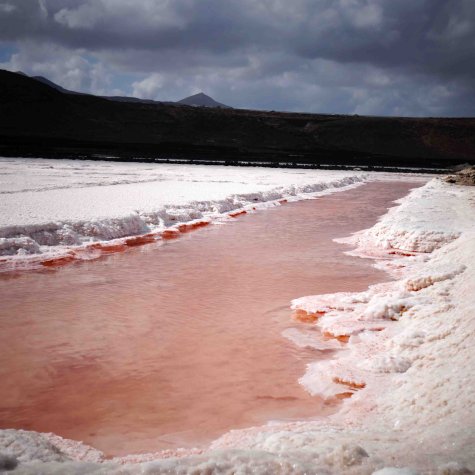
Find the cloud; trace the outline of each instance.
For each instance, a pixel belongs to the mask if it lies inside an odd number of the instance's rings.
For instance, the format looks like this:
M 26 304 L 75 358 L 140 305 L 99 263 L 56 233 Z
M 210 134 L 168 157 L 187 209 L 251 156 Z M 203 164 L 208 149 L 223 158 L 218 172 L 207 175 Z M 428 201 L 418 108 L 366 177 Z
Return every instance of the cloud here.
M 27 72 L 39 71 L 64 86 L 92 92 L 118 90 L 143 97 L 166 99 L 178 99 L 201 89 L 225 103 L 242 107 L 352 113 L 432 115 L 438 114 L 474 115 L 470 108 L 475 96 L 475 2 L 470 0 L 306 0 L 134 0 L 17 0 L 0 4 L 0 41 L 15 47 L 15 53 L 3 66 L 10 69 L 20 67 Z
M 54 14 L 54 20 L 60 24 L 72 29 L 80 28 L 88 29 L 92 29 L 100 22 L 101 16 L 103 13 L 100 2 L 94 6 L 89 3 L 88 4 L 84 4 L 75 9 L 69 9 L 65 8 L 60 10 Z
M 105 28 L 107 32 L 125 34 L 138 33 L 153 29 L 168 28 L 173 27 L 180 28 L 184 27 L 184 20 L 176 14 L 170 0 L 142 0 L 138 6 L 134 2 L 117 0 L 89 0 L 76 6 L 59 10 L 53 15 L 54 21 L 72 30 L 93 30 L 97 27 Z
M 132 96 L 140 98 L 145 98 L 164 99 L 164 97 L 160 97 L 160 93 L 165 85 L 165 80 L 164 76 L 158 73 L 153 74 L 148 76 L 144 79 L 140 81 L 136 81 L 132 83 Z
M 13 71 L 21 71 L 33 76 L 44 76 L 67 89 L 78 91 L 90 92 L 94 94 L 105 95 L 111 91 L 115 94 L 124 94 L 122 90 L 111 87 L 113 74 L 103 63 L 89 59 L 80 51 L 72 51 L 56 45 L 27 42 L 19 44 L 17 51 L 13 53 L 8 61 L 0 64 L 0 69 L 7 69 Z
M 14 5 L 7 3 L 0 3 L 0 12 L 5 13 L 3 14 L 8 14 L 14 11 L 16 7 Z

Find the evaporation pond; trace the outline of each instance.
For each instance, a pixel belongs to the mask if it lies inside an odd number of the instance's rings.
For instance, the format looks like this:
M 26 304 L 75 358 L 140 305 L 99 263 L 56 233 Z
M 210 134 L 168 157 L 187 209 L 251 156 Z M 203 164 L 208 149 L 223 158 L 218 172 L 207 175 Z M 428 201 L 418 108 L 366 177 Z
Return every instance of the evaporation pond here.
M 79 263 L 55 270 L 0 276 L 0 427 L 50 432 L 89 444 L 111 455 L 146 452 L 167 448 L 200 446 L 231 429 L 263 424 L 270 420 L 307 418 L 331 413 L 336 407 L 306 393 L 298 383 L 307 363 L 330 355 L 307 348 L 299 348 L 281 335 L 286 328 L 310 326 L 291 320 L 290 299 L 321 293 L 364 290 L 369 284 L 389 278 L 371 266 L 371 261 L 344 255 L 345 246 L 331 240 L 373 225 L 395 199 L 403 197 L 414 184 L 394 181 L 367 184 L 351 190 L 243 215 L 227 224 L 211 226 L 160 245 L 153 244 L 95 261 Z

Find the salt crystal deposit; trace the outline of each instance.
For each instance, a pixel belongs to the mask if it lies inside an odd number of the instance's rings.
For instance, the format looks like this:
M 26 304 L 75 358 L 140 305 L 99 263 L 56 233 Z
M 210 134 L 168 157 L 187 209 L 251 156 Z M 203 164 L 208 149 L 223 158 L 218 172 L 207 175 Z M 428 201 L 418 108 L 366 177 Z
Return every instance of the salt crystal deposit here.
M 0 177 L 0 270 L 38 267 L 47 259 L 62 257 L 70 260 L 96 258 L 100 252 L 90 244 L 107 242 L 124 246 L 124 238 L 152 233 L 157 240 L 164 230 L 174 230 L 182 223 L 207 222 L 227 219 L 238 211 L 252 212 L 256 209 L 279 205 L 278 200 L 285 199 L 289 201 L 314 197 L 356 186 L 369 179 L 369 175 L 359 172 L 279 169 L 214 166 L 94 162 L 71 160 L 23 159 L 0 158 L 2 173 Z
M 334 358 L 310 364 L 300 381 L 310 393 L 344 397 L 342 408 L 336 415 L 309 422 L 271 423 L 263 427 L 232 431 L 218 439 L 204 452 L 190 450 L 126 457 L 105 462 L 100 453 L 75 442 L 44 434 L 19 431 L 0 431 L 0 467 L 13 469 L 12 473 L 137 473 L 150 474 L 173 473 L 372 474 L 464 474 L 475 470 L 474 350 L 475 321 L 473 317 L 475 286 L 475 190 L 434 179 L 404 198 L 373 227 L 344 240 L 357 249 L 351 251 L 363 257 L 376 257 L 378 266 L 387 270 L 396 280 L 372 286 L 365 292 L 303 297 L 292 301 L 292 308 L 319 315 L 313 324 L 326 336 L 341 337 L 331 347 L 338 350 Z M 289 183 L 295 178 L 280 170 L 251 171 L 289 181 L 278 193 L 274 182 L 267 182 L 230 201 L 216 195 L 214 205 L 220 213 L 248 206 L 254 197 L 266 201 L 323 190 L 312 187 L 308 170 L 302 174 L 296 186 Z M 346 186 L 365 178 L 348 175 L 337 177 L 331 171 L 330 186 Z M 37 253 L 32 235 L 18 233 L 5 239 L 24 239 L 16 248 L 26 247 Z M 294 333 L 285 336 L 299 344 L 312 346 L 311 333 L 300 335 Z M 15 224 L 3 222 L 3 233 L 8 226 Z M 143 220 L 143 210 L 136 214 Z M 160 225 L 170 224 L 161 218 Z

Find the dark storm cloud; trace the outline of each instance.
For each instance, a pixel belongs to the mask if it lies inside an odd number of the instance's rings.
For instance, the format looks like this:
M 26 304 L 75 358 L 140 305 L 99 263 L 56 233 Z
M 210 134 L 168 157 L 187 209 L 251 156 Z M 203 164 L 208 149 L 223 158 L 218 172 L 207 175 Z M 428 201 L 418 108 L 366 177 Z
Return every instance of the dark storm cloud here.
M 6 14 L 0 14 L 0 37 L 11 40 L 36 38 L 53 41 L 74 48 L 155 50 L 163 48 L 179 49 L 188 47 L 201 48 L 216 52 L 237 48 L 256 40 L 257 31 L 250 35 L 250 31 L 259 21 L 249 22 L 243 10 L 240 2 L 224 2 L 216 0 L 184 1 L 152 1 L 146 0 L 133 2 L 120 0 L 69 1 L 65 0 L 19 0 L 10 4 L 15 8 Z
M 150 97 L 175 99 L 200 89 L 219 95 L 218 99 L 239 106 L 385 114 L 432 114 L 473 115 L 475 74 L 475 0 L 252 0 L 50 0 L 0 0 L 0 40 L 16 45 L 18 51 L 4 67 L 25 69 L 32 72 L 43 72 L 63 84 L 97 92 L 122 91 L 127 76 L 131 88 L 125 92 Z

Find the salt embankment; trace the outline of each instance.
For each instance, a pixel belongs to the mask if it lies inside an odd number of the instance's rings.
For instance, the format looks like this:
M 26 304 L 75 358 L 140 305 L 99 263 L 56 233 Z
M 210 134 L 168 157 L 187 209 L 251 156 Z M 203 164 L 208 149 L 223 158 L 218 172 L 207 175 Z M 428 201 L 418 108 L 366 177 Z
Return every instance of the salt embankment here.
M 278 205 L 282 200 L 289 201 L 311 198 L 357 186 L 370 179 L 370 173 L 316 170 L 268 169 L 239 167 L 129 163 L 93 162 L 69 160 L 23 159 L 0 158 L 2 172 L 0 183 L 0 270 L 8 270 L 60 265 L 76 260 L 91 260 L 103 254 L 125 250 L 129 247 L 176 237 L 181 232 L 235 217 L 241 213 Z
M 475 362 L 473 347 L 475 324 L 473 313 L 475 297 L 475 191 L 471 188 L 449 185 L 439 180 L 433 180 L 399 201 L 400 205 L 392 209 L 373 227 L 346 240 L 357 246 L 355 253 L 365 256 L 391 257 L 377 262 L 396 277 L 395 281 L 373 286 L 365 292 L 303 297 L 292 302 L 293 308 L 317 315 L 317 328 L 328 335 L 349 337 L 347 348 L 336 359 L 310 364 L 301 382 L 310 392 L 330 396 L 351 393 L 339 414 L 319 423 L 304 423 L 283 427 L 276 426 L 265 430 L 231 433 L 214 443 L 214 448 L 233 447 L 267 450 L 281 454 L 302 450 L 307 457 L 312 453 L 315 461 L 312 470 L 334 473 L 367 473 L 385 466 L 410 467 L 417 473 L 468 473 L 463 467 L 475 468 L 475 420 L 474 401 L 475 375 L 471 370 Z
M 362 257 L 376 257 L 378 266 L 386 269 L 396 280 L 370 287 L 366 292 L 337 294 L 303 297 L 292 302 L 292 307 L 315 315 L 315 326 L 323 333 L 349 340 L 334 359 L 310 364 L 300 381 L 310 392 L 345 397 L 341 411 L 334 416 L 318 421 L 281 424 L 276 422 L 263 427 L 232 431 L 215 441 L 207 452 L 182 451 L 123 458 L 104 462 L 101 454 L 80 444 L 53 436 L 21 431 L 0 431 L 1 453 L 9 454 L 1 463 L 12 466 L 19 462 L 13 473 L 175 473 L 192 473 L 385 474 L 463 474 L 475 469 L 474 350 L 475 320 L 473 316 L 475 289 L 475 192 L 473 188 L 451 185 L 435 179 L 426 185 L 413 191 L 374 226 L 347 239 Z M 319 342 L 319 332 L 313 331 L 314 337 Z

